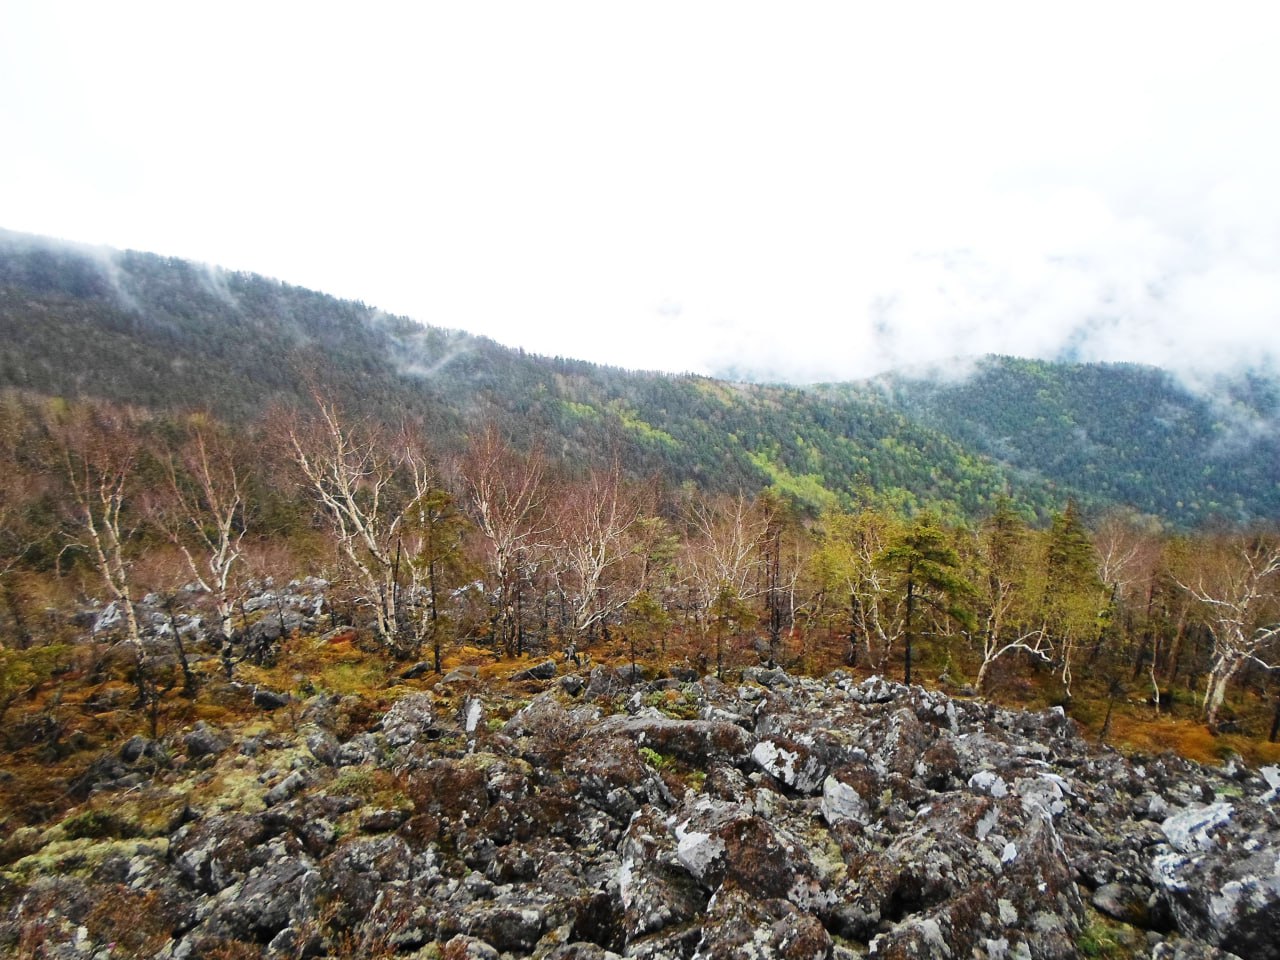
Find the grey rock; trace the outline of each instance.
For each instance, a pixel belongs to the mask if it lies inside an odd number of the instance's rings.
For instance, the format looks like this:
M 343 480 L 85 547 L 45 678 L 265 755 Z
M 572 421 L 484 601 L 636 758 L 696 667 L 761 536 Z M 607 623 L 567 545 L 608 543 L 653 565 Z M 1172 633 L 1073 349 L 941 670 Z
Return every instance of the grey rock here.
M 621 860 L 618 879 L 618 893 L 624 912 L 624 931 L 628 943 L 662 930 L 691 921 L 705 908 L 707 896 L 678 856 L 676 839 L 662 814 L 648 806 L 631 821 L 620 847 Z
M 1166 960 L 1273 958 L 1280 940 L 1280 820 L 1274 808 L 1280 773 L 1206 768 L 1167 756 L 1134 760 L 1086 742 L 1061 712 L 1026 713 L 946 697 L 877 678 L 859 684 L 846 675 L 822 681 L 756 670 L 738 687 L 714 679 L 631 688 L 615 670 L 593 671 L 595 688 L 624 694 L 592 704 L 570 701 L 562 680 L 532 699 L 497 732 L 483 722 L 503 710 L 501 700 L 473 686 L 414 693 L 393 704 L 373 730 L 352 729 L 360 705 L 320 696 L 299 705 L 300 727 L 284 723 L 185 771 L 161 771 L 153 785 L 145 737 L 105 756 L 83 791 L 114 789 L 132 778 L 140 790 L 167 791 L 170 778 L 190 778 L 192 805 L 154 840 L 133 837 L 110 817 L 77 821 L 80 836 L 64 855 L 42 831 L 19 831 L 5 846 L 0 944 L 38 923 L 49 956 L 80 956 L 76 938 L 97 899 L 126 896 L 148 928 L 163 930 L 172 960 L 240 951 L 316 956 L 363 949 L 448 958 L 519 956 L 580 960 L 740 957 L 845 960 L 869 950 L 886 957 L 1072 958 L 1087 921 L 1084 904 L 1148 932 L 1148 955 Z M 697 719 L 674 719 L 655 710 L 654 691 Z M 225 735 L 203 726 L 178 737 L 184 744 Z M 236 795 L 214 797 L 215 777 L 236 784 Z
M 388 745 L 394 748 L 404 746 L 422 740 L 433 738 L 436 722 L 433 696 L 429 693 L 414 693 L 401 698 L 387 711 L 382 720 L 382 729 Z
M 560 681 L 560 687 L 570 696 L 578 696 L 585 689 L 585 681 L 578 675 L 574 674 L 570 674 L 562 677 Z
M 451 670 L 443 677 L 441 682 L 450 684 L 466 682 L 477 679 L 479 672 L 477 667 L 470 665 L 461 665 Z
M 432 664 L 428 661 L 419 661 L 400 673 L 400 678 L 406 680 L 418 679 L 429 674 L 433 668 Z
M 1149 922 L 1149 902 L 1153 894 L 1149 887 L 1112 882 L 1099 887 L 1094 893 L 1091 899 L 1093 906 L 1101 912 L 1117 920 L 1135 926 L 1146 927 Z
M 557 672 L 557 666 L 554 660 L 549 659 L 540 663 L 514 674 L 511 679 L 515 681 L 540 681 L 553 679 Z
M 834 826 L 844 822 L 867 823 L 869 819 L 869 811 L 866 802 L 854 787 L 832 776 L 828 776 L 823 780 L 822 797 L 820 808 L 823 816 L 829 825 Z
M 144 758 L 158 758 L 163 756 L 164 752 L 163 746 L 159 743 L 139 735 L 133 735 L 121 747 L 119 751 L 120 758 L 127 763 L 134 763 Z
M 308 777 L 304 772 L 299 770 L 291 773 L 266 793 L 264 800 L 268 806 L 278 805 L 293 796 L 306 786 L 308 782 Z
M 661 716 L 644 716 L 628 717 L 614 716 L 604 720 L 592 732 L 592 736 L 622 736 L 633 740 L 640 746 L 644 746 L 700 766 L 716 762 L 727 762 L 737 765 L 746 765 L 750 760 L 754 739 L 750 733 L 736 724 L 720 721 L 674 719 Z
M 196 758 L 218 754 L 227 749 L 229 744 L 226 738 L 200 721 L 183 739 L 184 747 L 189 758 Z
M 339 762 L 339 756 L 342 746 L 334 735 L 328 731 L 311 724 L 304 728 L 305 742 L 308 750 L 317 761 L 328 766 L 337 766 Z
M 760 739 L 753 748 L 751 754 L 752 759 L 761 769 L 789 787 L 805 794 L 817 793 L 821 788 L 826 776 L 826 766 L 805 744 L 782 737 L 773 736 Z
M 750 667 L 743 670 L 743 679 L 756 683 L 767 688 L 791 686 L 791 679 L 784 670 L 780 668 Z
M 252 700 L 255 706 L 268 711 L 272 711 L 288 705 L 292 699 L 289 694 L 274 691 L 264 688 L 255 687 L 252 694 Z
M 1191 853 L 1212 848 L 1215 844 L 1214 831 L 1230 821 L 1234 807 L 1229 803 L 1215 803 L 1186 810 L 1168 818 L 1160 826 L 1172 847 L 1184 853 Z
M 590 674 L 583 695 L 588 699 L 595 699 L 605 697 L 613 697 L 626 692 L 630 684 L 624 680 L 617 670 L 611 667 L 601 665 L 594 668 Z

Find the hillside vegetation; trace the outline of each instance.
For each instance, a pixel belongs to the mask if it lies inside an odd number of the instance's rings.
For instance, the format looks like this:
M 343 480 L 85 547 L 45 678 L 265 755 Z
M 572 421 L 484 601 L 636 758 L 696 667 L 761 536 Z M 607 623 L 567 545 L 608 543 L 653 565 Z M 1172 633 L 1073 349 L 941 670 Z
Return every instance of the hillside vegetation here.
M 1210 519 L 1233 521 L 1273 518 L 1280 514 L 1280 396 L 1275 379 L 1246 374 L 1213 382 L 1211 393 L 1192 393 L 1166 371 L 1132 364 L 1069 364 L 993 356 L 979 362 L 970 377 L 960 381 L 887 376 L 870 385 L 831 388 L 823 394 L 835 398 L 882 397 L 891 408 L 995 460 L 1024 478 L 1045 478 L 1070 487 L 1085 501 L 1098 504 L 1122 504 L 1182 526 Z
M 1169 807 L 1242 787 L 1241 765 L 1280 759 L 1280 532 L 1275 528 L 1274 385 L 1242 380 L 1213 402 L 1187 394 L 1160 371 L 988 359 L 964 385 L 908 380 L 805 389 L 629 372 L 527 354 L 279 283 L 142 254 L 84 250 L 7 235 L 0 252 L 0 747 L 0 944 L 26 957 L 90 937 L 113 956 L 145 956 L 189 932 L 192 956 L 252 956 L 270 940 L 279 954 L 458 956 L 481 926 L 537 917 L 537 930 L 484 933 L 546 956 L 594 956 L 655 931 L 626 928 L 629 891 L 577 948 L 560 942 L 566 893 L 533 910 L 489 909 L 489 894 L 534 869 L 511 843 L 523 816 L 555 796 L 603 798 L 571 836 L 612 863 L 637 804 L 739 803 L 747 790 L 796 799 L 805 824 L 821 791 L 828 823 L 864 870 L 863 831 L 845 832 L 834 803 L 915 836 L 920 811 L 970 806 L 975 789 L 1024 817 L 1025 783 L 992 779 L 993 721 L 1019 737 L 1034 722 L 1084 760 L 1088 740 L 1225 764 L 1211 779 L 1170 758 L 1135 760 L 1134 769 L 1181 771 L 1138 809 L 1128 764 L 1107 753 L 1125 816 L 1166 821 Z M 1080 876 L 1058 855 L 1071 921 L 1059 953 L 1108 956 L 1172 926 L 1215 943 L 1253 942 L 1249 915 L 1221 930 L 1202 925 L 1203 905 L 1169 894 L 1159 907 L 1137 858 Z M 316 897 L 293 921 L 272 907 L 246 927 L 240 921 L 313 867 L 372 892 L 404 858 L 369 854 L 353 837 L 422 851 L 423 880 L 452 905 L 434 924 L 362 923 Z M 903 932 L 922 907 L 885 888 L 884 914 L 791 913 L 823 952 L 831 937 L 864 947 Z M 557 746 L 609 713 L 606 730 L 636 729 L 643 747 L 606 740 L 601 769 L 524 752 L 534 703 Z M 225 814 L 254 849 L 299 804 L 297 844 L 309 851 L 223 873 Z M 795 710 L 800 691 L 840 714 L 820 744 L 811 721 L 776 724 L 767 703 Z M 868 746 L 854 713 L 894 744 L 920 748 L 866 780 Z M 498 802 L 511 763 L 543 769 L 528 809 Z M 727 943 L 766 927 L 709 917 L 671 935 Z M 1079 785 L 1047 799 L 1058 817 L 1100 777 L 1092 767 Z M 467 848 L 468 815 L 491 801 L 502 811 Z M 964 764 L 952 737 L 963 714 L 981 734 Z M 983 699 L 1056 710 L 1034 719 L 1002 713 Z M 668 752 L 649 732 L 683 730 L 694 739 Z M 950 732 L 932 745 L 902 732 L 922 723 Z M 198 920 L 182 912 L 208 896 L 227 906 Z M 528 822 L 520 841 L 557 832 L 555 822 Z M 181 864 L 183 897 L 154 864 Z M 467 788 L 459 811 L 437 806 L 456 786 Z M 712 757 L 728 737 L 738 744 L 728 766 Z M 1261 799 L 1272 783 L 1256 774 L 1247 789 Z
M 960 385 L 902 378 L 812 390 L 627 371 L 507 349 L 489 340 L 433 327 L 268 279 L 140 253 L 78 248 L 14 234 L 0 234 L 0 386 L 71 398 L 99 398 L 160 409 L 206 408 L 223 419 L 248 423 L 276 404 L 298 404 L 320 383 L 355 412 L 391 422 L 407 414 L 425 418 L 440 449 L 460 449 L 479 423 L 494 421 L 522 448 L 540 446 L 559 462 L 601 466 L 619 457 L 628 473 L 725 492 L 772 488 L 811 510 L 873 500 L 910 512 L 928 506 L 954 518 L 983 516 L 1003 490 L 1042 521 L 1072 495 L 1088 508 L 1123 505 L 1182 526 L 1217 517 L 1235 521 L 1275 516 L 1280 505 L 1275 432 L 1275 385 L 1261 381 L 1234 384 L 1217 405 L 1189 393 L 1163 372 L 1132 366 L 1071 365 L 992 359 Z
M 1158 715 L 1180 706 L 1215 730 L 1280 733 L 1268 665 L 1276 647 L 1280 541 L 1264 524 L 1275 487 L 1274 437 L 1264 430 L 1276 394 L 1265 380 L 1239 384 L 1216 405 L 1185 393 L 1159 371 L 989 359 L 965 385 L 906 380 L 809 390 L 630 372 L 535 356 L 264 279 L 147 255 L 75 248 L 7 234 L 0 249 L 0 321 L 8 348 L 0 361 L 0 452 L 9 472 L 0 494 L 0 613 L 10 697 L 41 687 L 71 656 L 48 648 L 85 639 L 65 609 L 78 595 L 111 604 L 114 617 L 94 627 L 133 654 L 138 706 L 160 702 L 151 648 L 178 632 L 162 613 L 138 611 L 195 586 L 205 608 L 195 639 L 236 663 L 265 656 L 242 607 L 251 583 L 319 575 L 329 583 L 329 617 L 396 661 L 429 656 L 436 670 L 453 647 L 472 644 L 502 658 L 621 641 L 631 656 L 723 674 L 761 660 L 819 672 L 842 662 L 1040 702 L 1069 702 L 1077 717 L 1109 730 L 1118 701 L 1150 699 Z M 1139 511 L 1177 522 L 1216 516 L 1253 523 L 1189 535 Z M 184 666 L 183 690 L 199 686 Z

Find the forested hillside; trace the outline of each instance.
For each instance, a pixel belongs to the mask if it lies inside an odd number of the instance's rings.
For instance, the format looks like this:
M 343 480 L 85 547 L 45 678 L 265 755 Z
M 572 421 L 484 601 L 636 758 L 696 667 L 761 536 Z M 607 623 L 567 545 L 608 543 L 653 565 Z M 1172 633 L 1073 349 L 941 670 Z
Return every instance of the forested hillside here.
M 1166 376 L 1137 368 L 1076 367 L 994 360 L 979 369 L 971 387 L 902 381 L 807 390 L 622 371 L 523 353 L 270 281 L 146 255 L 94 252 L 8 236 L 0 262 L 0 464 L 0 715 L 15 718 L 0 743 L 30 767 L 54 757 L 78 778 L 97 751 L 146 728 L 150 739 L 214 715 L 238 697 L 273 710 L 326 690 L 371 706 L 407 683 L 446 685 L 453 670 L 523 664 L 513 683 L 543 683 L 562 663 L 626 665 L 629 680 L 737 679 L 762 665 L 818 675 L 839 667 L 1026 703 L 1061 704 L 1094 734 L 1218 757 L 1216 741 L 1257 758 L 1279 756 L 1280 558 L 1265 421 L 1275 402 L 1265 382 L 1216 406 L 1180 391 Z M 28 804 L 24 780 L 0 781 L 0 806 L 20 803 L 32 824 L 64 809 L 68 790 L 54 783 Z M 1165 518 L 1187 523 L 1216 514 L 1252 522 L 1182 530 L 1130 509 L 1178 496 Z M 1014 466 L 970 452 L 980 443 Z
M 341 399 L 348 409 L 389 423 L 408 415 L 426 419 L 437 448 L 457 451 L 480 423 L 493 421 L 521 448 L 539 447 L 563 463 L 602 466 L 616 457 L 634 477 L 660 475 L 671 486 L 688 481 L 715 492 L 776 490 L 813 513 L 828 505 L 872 501 L 910 512 L 929 506 L 952 518 L 984 516 L 1002 490 L 1042 521 L 1073 496 L 1093 513 L 1121 505 L 1186 528 L 1213 519 L 1240 523 L 1280 515 L 1280 443 L 1275 426 L 1279 402 L 1276 381 L 1256 378 L 1220 384 L 1214 401 L 1189 391 L 1164 371 L 1132 365 L 1082 365 L 988 357 L 963 381 L 890 375 L 871 383 L 837 385 L 810 390 L 619 370 L 566 359 L 540 357 L 265 278 L 152 255 L 78 247 L 0 231 L 0 386 L 71 398 L 98 398 L 162 409 L 204 408 L 231 422 L 251 423 L 274 405 L 297 405 L 318 387 Z
M 467 334 L 429 327 L 367 307 L 249 274 L 231 273 L 158 256 L 76 248 L 7 233 L 0 236 L 0 333 L 7 347 L 0 361 L 0 386 L 71 398 L 98 398 L 162 409 L 203 407 L 226 419 L 247 423 L 275 404 L 303 403 L 314 385 L 340 398 L 350 410 L 390 422 L 406 414 L 427 418 L 437 447 L 457 450 L 478 424 L 492 420 L 521 447 L 541 446 L 554 458 L 580 467 L 619 459 L 633 477 L 660 474 L 669 485 L 690 481 L 715 491 L 756 491 L 771 486 L 813 512 L 828 504 L 873 499 L 912 511 L 928 504 L 951 516 L 980 516 L 1009 485 L 1028 509 L 1043 517 L 1066 498 L 1049 483 L 1011 479 L 1002 468 L 882 404 L 858 396 L 833 400 L 794 388 L 727 383 L 699 377 L 629 372 L 576 361 L 531 356 Z
M 1191 392 L 1166 371 L 1132 364 L 1070 364 L 992 356 L 981 361 L 971 377 L 960 381 L 887 376 L 872 385 L 834 388 L 823 395 L 837 397 L 882 395 L 893 409 L 943 433 L 1029 477 L 1049 478 L 1074 488 L 1083 500 L 1097 504 L 1120 503 L 1184 526 L 1210 519 L 1238 522 L 1276 517 L 1280 512 L 1280 401 L 1275 380 L 1249 375 L 1218 381 L 1210 394 Z

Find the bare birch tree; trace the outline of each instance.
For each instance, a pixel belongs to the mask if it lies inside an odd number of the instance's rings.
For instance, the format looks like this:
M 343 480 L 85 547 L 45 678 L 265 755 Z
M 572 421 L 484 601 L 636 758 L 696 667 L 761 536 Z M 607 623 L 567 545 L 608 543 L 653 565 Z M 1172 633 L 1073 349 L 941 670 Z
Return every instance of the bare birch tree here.
M 555 512 L 553 551 L 565 576 L 570 616 L 569 627 L 576 642 L 629 603 L 644 589 L 642 576 L 624 577 L 626 567 L 643 559 L 644 541 L 637 535 L 639 525 L 646 512 L 646 500 L 640 492 L 627 487 L 621 475 L 620 465 L 615 461 L 608 470 L 592 470 L 583 482 L 564 485 Z
M 1200 603 L 1213 638 L 1210 668 L 1203 701 L 1203 717 L 1208 726 L 1216 728 L 1229 683 L 1248 662 L 1255 662 L 1270 670 L 1278 667 L 1266 659 L 1280 634 L 1280 542 L 1272 535 L 1241 535 L 1228 539 L 1202 555 L 1199 570 L 1192 581 L 1178 584 Z
M 742 493 L 733 497 L 713 498 L 695 494 L 687 499 L 684 506 L 684 518 L 687 532 L 685 544 L 685 571 L 699 609 L 699 627 L 705 641 L 709 634 L 714 637 L 717 675 L 723 676 L 725 632 L 751 619 L 751 612 L 745 604 L 759 594 L 761 587 L 757 568 L 761 561 L 760 545 L 767 532 L 768 518 Z
M 398 577 L 403 559 L 401 555 L 401 529 L 414 497 L 405 490 L 403 466 L 412 453 L 412 439 L 403 431 L 398 435 L 372 422 L 347 422 L 334 402 L 316 391 L 314 417 L 295 414 L 286 418 L 285 433 L 290 456 L 329 522 L 338 549 L 348 566 L 361 603 L 372 611 L 379 640 L 399 656 L 403 652 L 399 634 L 402 621 Z
M 495 593 L 494 636 L 509 656 L 523 653 L 523 626 L 520 611 L 527 568 L 550 528 L 543 480 L 546 468 L 544 457 L 538 451 L 525 455 L 514 450 L 494 425 L 489 424 L 475 437 L 458 464 L 459 481 L 472 517 L 488 548 L 488 557 Z
M 135 602 L 129 545 L 136 529 L 132 501 L 141 445 L 136 425 L 137 415 L 128 410 L 100 404 L 55 409 L 45 424 L 56 461 L 60 463 L 68 492 L 68 517 L 71 529 L 70 545 L 82 548 L 122 619 L 124 640 L 134 652 L 140 704 L 150 698 L 148 657 L 142 638 Z
M 242 544 L 246 531 L 246 502 L 244 469 L 238 463 L 237 451 L 229 434 L 201 415 L 189 420 L 189 434 L 177 452 L 164 455 L 165 495 L 152 502 L 151 514 L 181 554 L 192 578 L 213 600 L 223 641 L 231 638 L 234 607 L 233 575 L 242 555 Z

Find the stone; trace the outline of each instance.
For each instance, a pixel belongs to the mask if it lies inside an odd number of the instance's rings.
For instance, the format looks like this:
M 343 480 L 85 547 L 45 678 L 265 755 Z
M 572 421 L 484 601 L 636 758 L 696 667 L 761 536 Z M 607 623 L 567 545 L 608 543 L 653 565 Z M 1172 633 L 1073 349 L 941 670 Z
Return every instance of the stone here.
M 828 775 L 823 781 L 821 811 L 828 824 L 834 826 L 840 823 L 850 821 L 858 823 L 867 823 L 869 815 L 867 804 L 859 793 L 854 787 Z
M 1091 902 L 1096 909 L 1116 920 L 1135 926 L 1146 927 L 1149 923 L 1149 901 L 1152 896 L 1152 890 L 1148 887 L 1113 882 L 1105 884 L 1094 891 Z
M 479 671 L 477 667 L 470 665 L 461 665 L 449 671 L 443 678 L 441 682 L 450 684 L 457 683 L 461 683 L 478 679 Z
M 555 677 L 557 672 L 557 663 L 553 660 L 549 659 L 540 663 L 514 674 L 511 678 L 515 682 L 528 681 L 538 681 L 549 680 Z
M 707 897 L 677 853 L 677 842 L 661 812 L 647 806 L 631 820 L 620 846 L 620 861 L 618 877 L 618 893 L 623 909 L 623 929 L 627 943 L 694 919 L 705 907 Z
M 288 705 L 291 701 L 290 695 L 255 686 L 252 693 L 252 701 L 255 706 L 268 711 L 272 711 Z
M 209 727 L 202 721 L 196 724 L 195 728 L 184 736 L 183 742 L 188 758 L 195 759 L 200 757 L 216 755 L 227 749 L 228 741 L 216 731 Z
M 751 734 L 738 725 L 724 721 L 686 720 L 647 716 L 625 717 L 614 716 L 602 721 L 592 735 L 622 736 L 634 740 L 637 744 L 700 766 L 716 762 L 728 762 L 741 767 L 748 763 L 754 743 Z
M 570 674 L 562 677 L 560 681 L 560 686 L 563 691 L 571 697 L 575 697 L 582 693 L 585 687 L 585 682 L 582 677 L 576 674 Z
M 429 693 L 412 693 L 396 701 L 382 718 L 382 731 L 388 745 L 393 748 L 402 747 L 423 740 L 434 738 L 436 720 L 433 696 Z
M 812 794 L 821 789 L 826 773 L 826 766 L 805 744 L 785 738 L 775 736 L 760 739 L 752 749 L 751 757 L 760 768 L 799 793 Z
M 394 953 L 415 958 L 532 956 L 559 960 L 908 957 L 1065 958 L 1077 956 L 1092 909 L 1147 933 L 1147 955 L 1168 960 L 1272 959 L 1280 942 L 1280 824 L 1273 808 L 1280 772 L 1203 767 L 1168 756 L 1133 760 L 1085 741 L 1060 711 L 1032 713 L 963 701 L 877 678 L 859 683 L 846 675 L 819 680 L 760 670 L 732 687 L 713 678 L 615 689 L 625 696 L 572 702 L 559 676 L 496 731 L 487 718 L 506 714 L 502 692 L 475 685 L 410 692 L 370 724 L 367 705 L 321 695 L 296 704 L 297 723 L 266 723 L 236 751 L 224 747 L 185 767 L 164 764 L 159 746 L 140 737 L 95 759 L 76 795 L 91 801 L 60 823 L 17 831 L 0 845 L 0 946 L 38 929 L 48 956 L 80 957 L 119 933 L 102 926 L 95 902 L 119 903 L 138 930 L 157 931 L 158 942 L 123 941 L 116 952 L 172 957 Z M 232 739 L 208 726 L 175 732 L 171 741 L 198 758 L 201 743 Z M 593 671 L 597 688 L 613 689 L 620 675 Z M 125 811 L 169 808 L 160 818 Z M 659 713 L 674 704 L 689 720 Z
M 1162 821 L 1161 829 L 1172 846 L 1183 853 L 1191 853 L 1210 849 L 1215 845 L 1214 830 L 1230 821 L 1234 807 L 1229 803 L 1219 802 L 1183 811 Z

